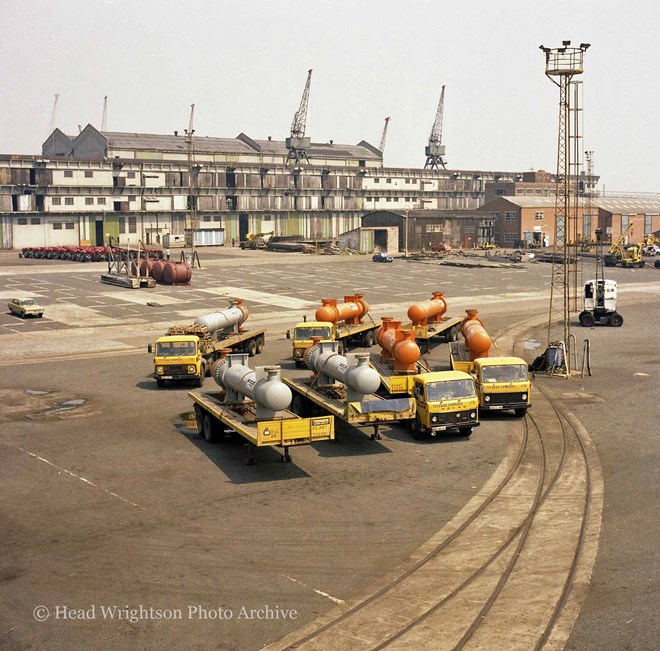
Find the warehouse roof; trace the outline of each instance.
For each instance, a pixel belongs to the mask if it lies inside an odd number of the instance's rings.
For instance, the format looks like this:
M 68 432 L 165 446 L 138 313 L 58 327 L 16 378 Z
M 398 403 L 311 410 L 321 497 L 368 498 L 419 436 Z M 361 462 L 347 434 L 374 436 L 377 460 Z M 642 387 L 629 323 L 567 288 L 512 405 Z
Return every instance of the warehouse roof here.
M 660 214 L 660 198 L 630 197 L 593 197 L 591 200 L 592 207 L 601 209 L 614 214 L 636 214 L 653 213 Z M 555 206 L 556 200 L 554 196 L 501 196 L 493 200 L 503 199 L 522 208 L 546 208 Z M 579 202 L 580 207 L 586 205 L 586 198 L 581 198 Z M 489 206 L 486 203 L 482 208 Z

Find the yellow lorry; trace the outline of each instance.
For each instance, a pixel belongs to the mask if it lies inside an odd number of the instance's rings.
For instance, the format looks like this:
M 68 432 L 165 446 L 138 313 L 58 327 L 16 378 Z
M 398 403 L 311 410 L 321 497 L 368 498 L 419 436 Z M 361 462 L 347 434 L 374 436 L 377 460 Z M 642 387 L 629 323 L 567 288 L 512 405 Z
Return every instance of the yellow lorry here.
M 517 417 L 523 417 L 531 406 L 531 384 L 527 363 L 522 359 L 517 357 L 497 356 L 479 357 L 470 361 L 463 342 L 452 342 L 450 346 L 450 363 L 453 370 L 468 373 L 474 379 L 479 403 L 479 409 L 483 411 L 506 410 L 513 410 Z

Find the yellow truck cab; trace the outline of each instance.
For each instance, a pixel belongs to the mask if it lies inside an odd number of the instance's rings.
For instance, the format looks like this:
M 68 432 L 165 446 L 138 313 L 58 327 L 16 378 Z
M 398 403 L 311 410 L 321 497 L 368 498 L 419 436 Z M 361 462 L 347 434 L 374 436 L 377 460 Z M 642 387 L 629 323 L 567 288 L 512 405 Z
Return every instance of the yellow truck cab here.
M 154 356 L 154 373 L 158 386 L 162 387 L 168 380 L 194 380 L 197 386 L 202 386 L 204 377 L 206 373 L 206 362 L 202 354 L 199 337 L 194 335 L 171 335 L 160 337 L 156 341 L 152 348 Z
M 335 341 L 335 330 L 333 324 L 329 322 L 306 321 L 296 324 L 292 331 L 287 331 L 287 338 L 292 339 L 293 351 L 293 357 L 296 367 L 300 368 L 304 366 L 303 358 L 304 352 L 307 348 L 313 344 L 313 338 L 320 338 L 321 341 Z
M 479 399 L 479 410 L 513 410 L 516 416 L 522 417 L 531 406 L 531 384 L 527 364 L 523 359 L 516 357 L 495 356 L 491 357 L 480 357 L 472 361 L 463 359 L 459 346 L 455 345 L 450 348 L 450 359 L 452 368 L 469 373 L 474 379 Z
M 413 437 L 417 439 L 422 439 L 446 430 L 457 430 L 461 436 L 469 437 L 474 428 L 478 426 L 478 406 L 479 402 L 474 381 L 470 374 L 459 371 L 440 371 L 416 375 L 412 379 L 411 395 L 416 399 L 416 418 L 410 421 Z

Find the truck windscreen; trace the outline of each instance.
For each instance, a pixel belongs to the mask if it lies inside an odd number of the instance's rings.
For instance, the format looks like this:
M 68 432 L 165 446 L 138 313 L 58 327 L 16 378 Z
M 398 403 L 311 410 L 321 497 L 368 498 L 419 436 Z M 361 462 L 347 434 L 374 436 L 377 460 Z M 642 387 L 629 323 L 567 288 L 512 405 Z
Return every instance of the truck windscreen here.
M 517 365 L 504 365 L 486 366 L 482 367 L 482 382 L 486 383 L 507 382 L 519 382 L 528 380 L 528 370 L 525 365 L 519 364 Z
M 313 327 L 296 327 L 294 335 L 295 340 L 309 340 L 315 337 L 319 337 L 326 340 L 331 338 L 331 334 L 330 330 L 327 326 L 323 327 Z
M 426 388 L 427 400 L 430 402 L 453 399 L 475 397 L 475 393 L 474 382 L 470 379 L 459 379 L 455 380 L 429 383 Z
M 196 354 L 196 347 L 194 342 L 180 341 L 176 341 L 172 342 L 158 342 L 156 349 L 156 356 L 165 357 L 192 356 Z

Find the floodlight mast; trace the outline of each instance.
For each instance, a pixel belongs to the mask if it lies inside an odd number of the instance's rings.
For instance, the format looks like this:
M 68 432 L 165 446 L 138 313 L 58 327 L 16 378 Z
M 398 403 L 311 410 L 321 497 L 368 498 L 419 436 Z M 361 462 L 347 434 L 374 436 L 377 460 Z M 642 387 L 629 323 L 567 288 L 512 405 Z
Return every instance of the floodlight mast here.
M 571 41 L 563 41 L 561 48 L 549 48 L 541 45 L 540 49 L 544 52 L 546 61 L 545 74 L 560 89 L 559 110 L 559 123 L 555 204 L 555 215 L 551 291 L 548 324 L 548 345 L 559 340 L 564 342 L 564 346 L 569 346 L 570 335 L 571 288 L 573 279 L 577 277 L 577 243 L 570 240 L 569 233 L 576 232 L 577 216 L 577 178 L 571 179 L 571 139 L 577 136 L 576 132 L 571 136 L 570 124 L 572 107 L 569 87 L 574 76 L 582 74 L 584 53 L 591 45 L 583 42 L 579 47 L 571 47 Z M 560 324 L 563 330 L 561 339 L 552 331 Z M 570 373 L 570 354 L 565 361 L 567 374 Z M 571 196 L 575 197 L 575 203 L 571 206 Z

